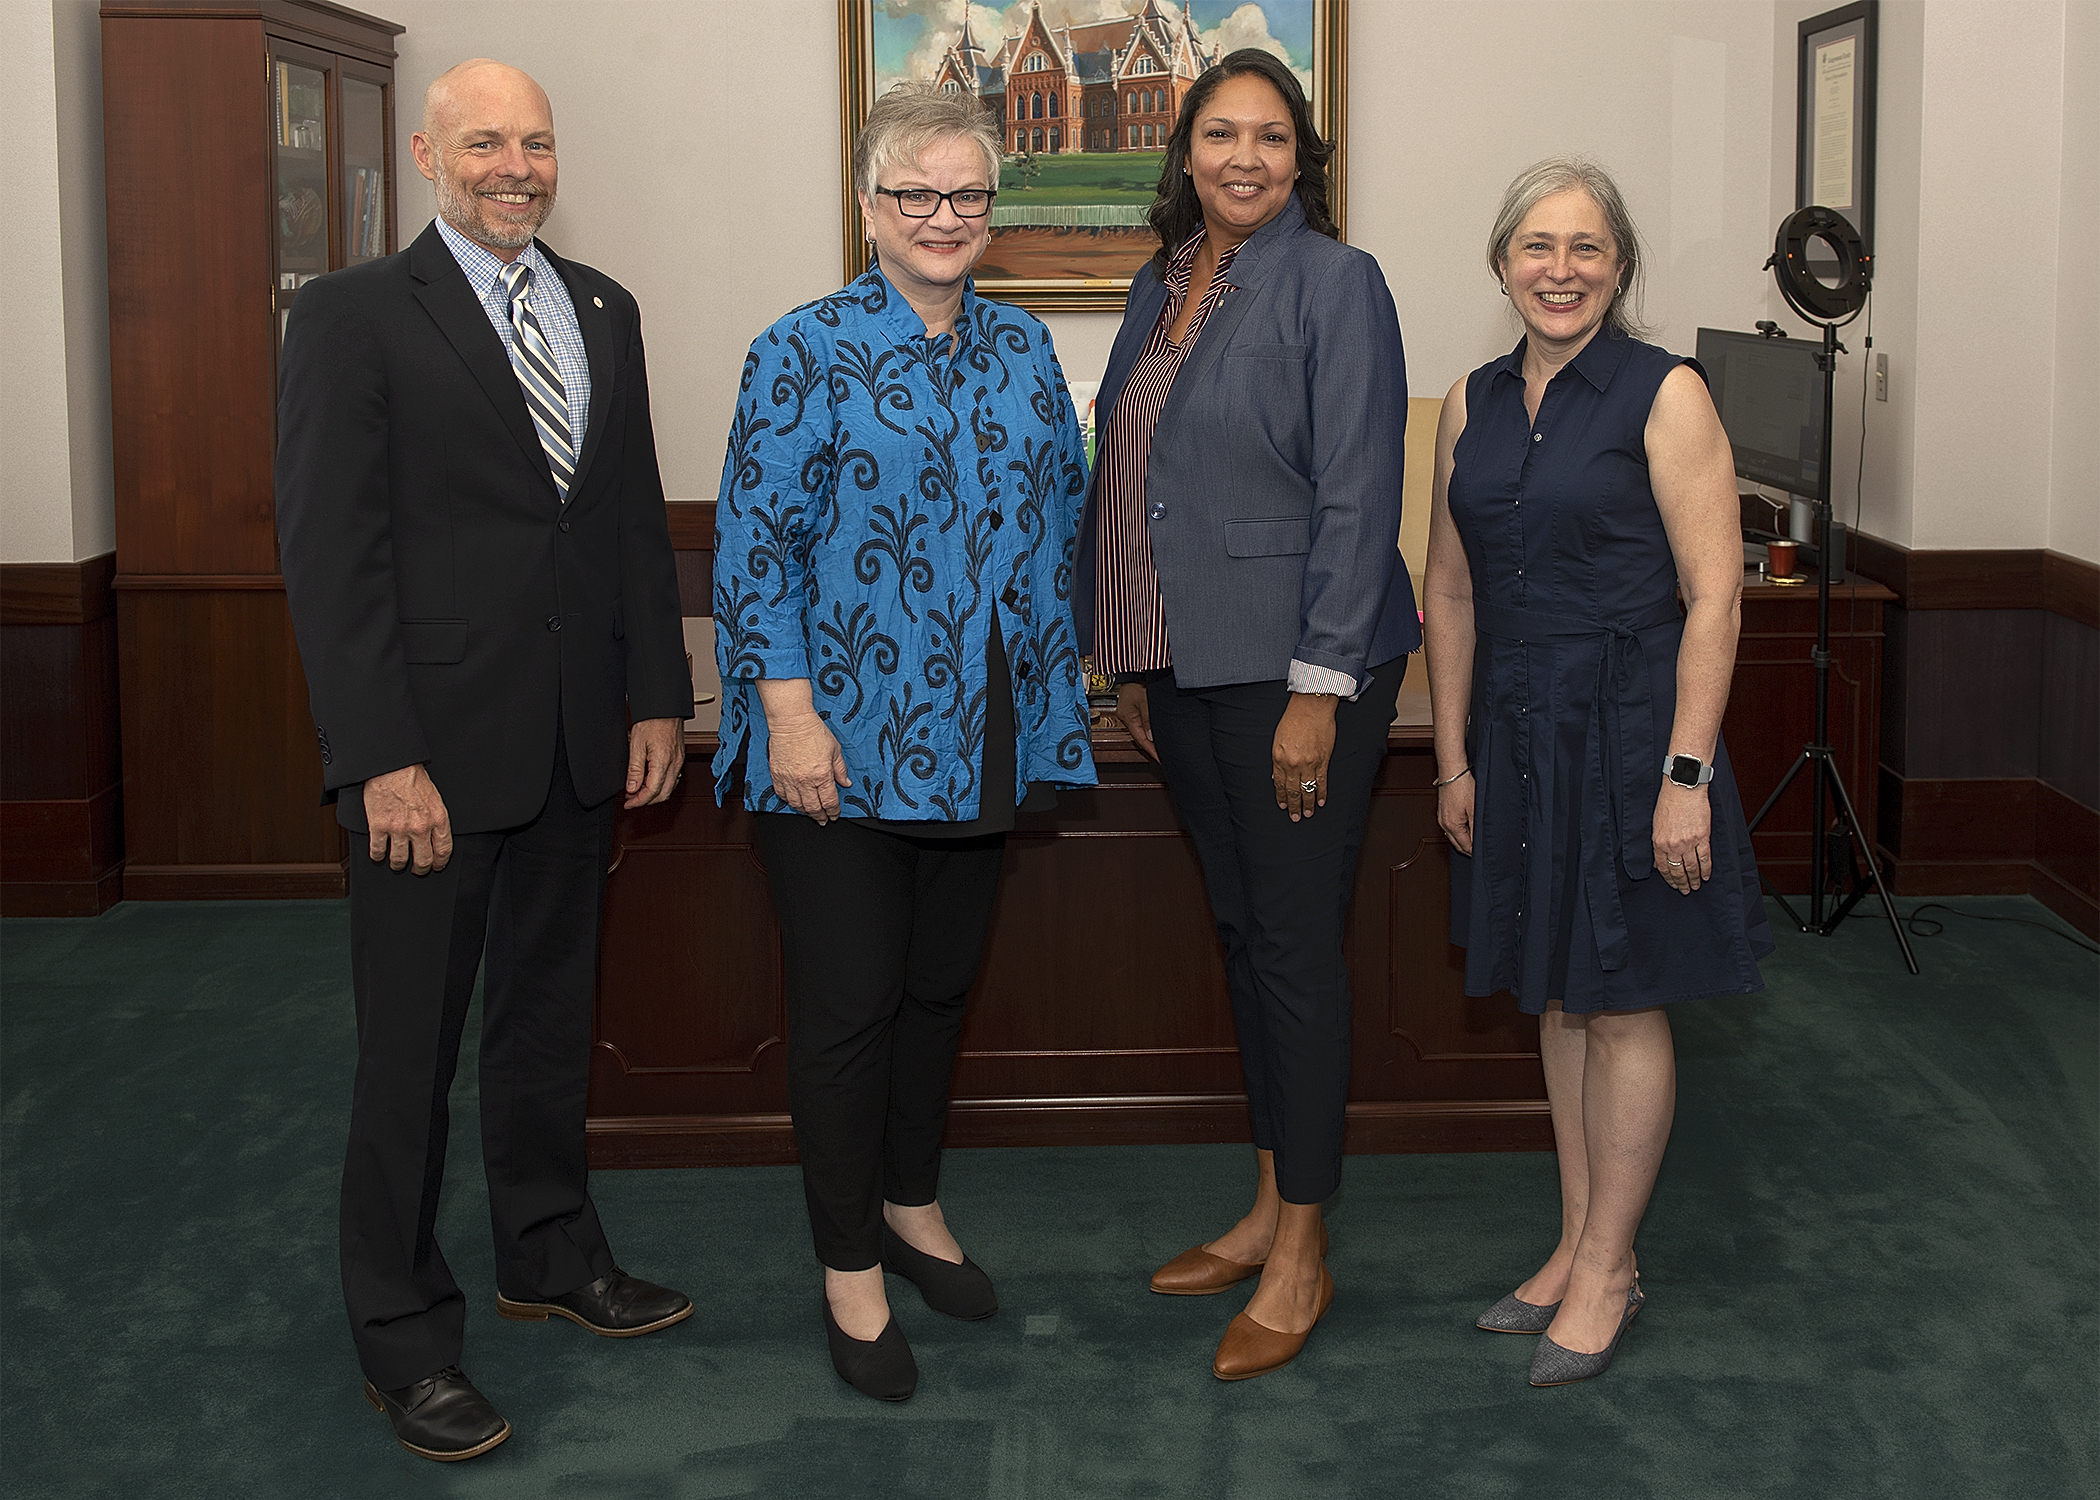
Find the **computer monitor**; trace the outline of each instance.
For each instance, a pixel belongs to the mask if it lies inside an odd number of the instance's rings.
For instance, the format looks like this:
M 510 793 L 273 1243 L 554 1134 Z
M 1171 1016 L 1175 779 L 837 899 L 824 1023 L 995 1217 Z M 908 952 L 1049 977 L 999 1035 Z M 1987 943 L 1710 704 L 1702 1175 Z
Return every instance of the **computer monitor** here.
M 1707 373 L 1711 394 L 1733 448 L 1736 474 L 1743 479 L 1808 497 L 1817 495 L 1822 463 L 1824 384 L 1816 359 L 1821 344 L 1795 339 L 1772 339 L 1753 334 L 1701 328 L 1697 332 L 1696 354 Z

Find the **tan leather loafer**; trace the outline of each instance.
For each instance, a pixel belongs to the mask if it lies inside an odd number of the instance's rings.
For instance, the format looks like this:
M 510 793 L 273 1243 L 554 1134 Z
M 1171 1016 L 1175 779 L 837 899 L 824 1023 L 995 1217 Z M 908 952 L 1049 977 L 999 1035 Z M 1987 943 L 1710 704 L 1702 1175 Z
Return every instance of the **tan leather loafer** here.
M 1150 1280 L 1150 1291 L 1168 1295 L 1208 1295 L 1218 1293 L 1260 1273 L 1264 1263 L 1239 1263 L 1215 1255 L 1200 1245 L 1184 1252 L 1155 1271 Z M 1323 1260 L 1329 1248 L 1328 1233 L 1323 1219 L 1320 1225 L 1320 1253 Z
M 1310 1329 L 1299 1333 L 1284 1333 L 1268 1328 L 1243 1311 L 1231 1321 L 1214 1358 L 1213 1374 L 1221 1380 L 1234 1381 L 1256 1377 L 1282 1367 L 1296 1357 L 1309 1337 Z M 1333 1279 L 1323 1263 L 1314 1326 L 1323 1318 L 1334 1297 Z

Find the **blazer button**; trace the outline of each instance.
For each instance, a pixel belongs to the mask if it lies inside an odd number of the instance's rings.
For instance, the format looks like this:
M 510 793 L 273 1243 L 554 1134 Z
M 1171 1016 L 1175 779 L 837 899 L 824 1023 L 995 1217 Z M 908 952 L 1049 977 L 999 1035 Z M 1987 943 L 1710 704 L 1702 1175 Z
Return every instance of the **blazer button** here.
M 1167 514 L 1167 507 L 1162 503 L 1154 503 L 1148 510 L 1149 519 L 1156 521 L 1163 520 Z
M 566 519 L 558 521 L 558 528 L 561 533 L 568 533 L 570 530 L 570 524 Z
M 561 628 L 561 617 L 557 615 L 548 619 L 546 628 L 550 632 L 558 632 Z

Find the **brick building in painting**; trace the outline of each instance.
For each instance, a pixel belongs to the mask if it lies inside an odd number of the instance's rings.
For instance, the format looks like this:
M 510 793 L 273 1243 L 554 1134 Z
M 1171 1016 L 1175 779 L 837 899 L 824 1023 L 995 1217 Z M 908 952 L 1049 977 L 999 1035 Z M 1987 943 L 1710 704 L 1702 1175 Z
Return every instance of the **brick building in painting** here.
M 1164 147 L 1184 98 L 1200 73 L 1217 61 L 1215 50 L 1205 51 L 1185 2 L 1179 9 L 1165 0 L 1136 0 L 1132 13 L 1122 19 L 1052 29 L 1043 21 L 1039 5 L 1031 4 L 1028 24 L 989 53 L 975 40 L 966 11 L 962 34 L 931 77 L 936 88 L 973 94 L 1000 124 L 1010 152 L 1036 154 L 1158 150 Z

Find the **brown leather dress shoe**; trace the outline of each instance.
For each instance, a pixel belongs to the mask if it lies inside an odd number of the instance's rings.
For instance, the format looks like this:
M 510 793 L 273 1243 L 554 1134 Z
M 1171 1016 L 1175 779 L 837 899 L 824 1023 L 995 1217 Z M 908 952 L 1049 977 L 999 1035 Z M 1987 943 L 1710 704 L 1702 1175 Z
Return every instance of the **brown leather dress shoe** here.
M 1238 1263 L 1215 1255 L 1200 1245 L 1182 1253 L 1156 1271 L 1150 1279 L 1150 1291 L 1169 1295 L 1208 1295 L 1218 1293 L 1260 1273 L 1264 1263 Z M 1320 1255 L 1324 1259 L 1330 1245 L 1324 1218 L 1320 1224 Z
M 1207 1295 L 1217 1293 L 1260 1273 L 1262 1263 L 1243 1264 L 1215 1256 L 1199 1245 L 1185 1251 L 1154 1272 L 1149 1283 L 1152 1292 L 1170 1295 Z
M 1299 1333 L 1284 1333 L 1268 1328 L 1243 1311 L 1231 1321 L 1214 1358 L 1213 1372 L 1218 1379 L 1230 1381 L 1248 1379 L 1278 1369 L 1296 1357 L 1309 1337 L 1310 1329 Z M 1334 1283 L 1323 1263 L 1314 1323 L 1315 1327 L 1333 1301 Z

